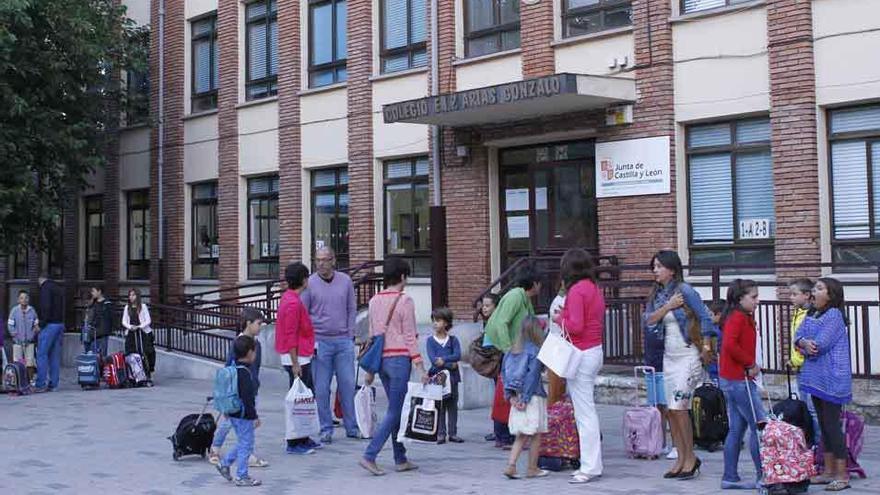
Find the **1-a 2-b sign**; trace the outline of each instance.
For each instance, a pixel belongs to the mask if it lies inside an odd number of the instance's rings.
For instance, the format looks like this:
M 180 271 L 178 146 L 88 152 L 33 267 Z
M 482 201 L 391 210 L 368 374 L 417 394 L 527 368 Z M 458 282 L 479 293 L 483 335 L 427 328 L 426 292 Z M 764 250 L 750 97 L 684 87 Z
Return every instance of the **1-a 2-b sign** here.
M 660 194 L 670 193 L 670 140 L 668 136 L 646 138 L 599 143 L 596 144 L 596 159 L 598 163 L 596 170 L 596 190 L 598 198 Z

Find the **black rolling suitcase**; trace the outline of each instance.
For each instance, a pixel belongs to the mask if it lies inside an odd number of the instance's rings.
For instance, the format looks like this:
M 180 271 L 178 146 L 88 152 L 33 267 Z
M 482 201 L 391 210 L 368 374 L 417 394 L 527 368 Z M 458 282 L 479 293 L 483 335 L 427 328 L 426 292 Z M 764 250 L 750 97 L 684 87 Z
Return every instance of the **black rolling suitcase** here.
M 198 414 L 190 414 L 181 419 L 174 434 L 168 437 L 173 447 L 173 459 L 177 462 L 183 455 L 199 455 L 205 458 L 211 446 L 216 428 L 216 422 L 214 416 L 206 411 L 213 397 L 208 397 L 202 411 Z
M 788 385 L 788 396 L 787 398 L 772 405 L 772 411 L 774 415 L 780 419 L 801 429 L 804 433 L 806 441 L 808 445 L 813 445 L 815 435 L 812 418 L 806 403 L 799 399 L 798 395 L 792 391 L 791 380 L 791 368 L 786 366 L 786 374 Z

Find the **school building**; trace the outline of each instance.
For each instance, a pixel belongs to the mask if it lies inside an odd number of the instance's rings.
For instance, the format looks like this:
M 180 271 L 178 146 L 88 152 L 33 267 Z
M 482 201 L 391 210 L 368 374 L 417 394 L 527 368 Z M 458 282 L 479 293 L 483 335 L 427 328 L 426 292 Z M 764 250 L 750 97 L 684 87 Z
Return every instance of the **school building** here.
M 408 257 L 415 271 L 409 286 L 424 321 L 430 309 L 432 276 L 445 278 L 445 297 L 460 317 L 470 318 L 473 299 L 519 257 L 555 255 L 575 245 L 626 263 L 646 263 L 657 248 L 675 248 L 689 264 L 880 262 L 880 120 L 880 1 L 858 0 L 123 0 L 136 23 L 150 26 L 150 74 L 122 74 L 131 89 L 150 91 L 150 113 L 124 115 L 108 167 L 98 172 L 60 220 L 63 241 L 47 254 L 24 250 L 0 262 L 0 286 L 11 303 L 18 288 L 32 285 L 42 267 L 68 283 L 102 282 L 114 296 L 138 286 L 153 299 L 280 278 L 286 263 L 303 259 L 308 265 L 317 247 L 332 246 L 345 267 L 394 255 Z M 818 267 L 758 270 L 766 280 L 820 272 Z M 877 282 L 876 268 L 852 268 L 840 277 Z M 865 296 L 877 299 L 876 288 L 865 287 Z

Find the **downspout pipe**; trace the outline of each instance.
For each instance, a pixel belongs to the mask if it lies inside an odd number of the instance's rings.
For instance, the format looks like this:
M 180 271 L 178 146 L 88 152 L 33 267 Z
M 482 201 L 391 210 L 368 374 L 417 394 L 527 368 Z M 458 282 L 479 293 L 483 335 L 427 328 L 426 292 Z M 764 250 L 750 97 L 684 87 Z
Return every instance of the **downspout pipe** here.
M 164 95 L 164 84 L 165 66 L 164 61 L 165 29 L 165 0 L 160 0 L 158 10 L 158 104 L 157 127 L 158 140 L 157 147 L 158 203 L 158 254 L 160 262 L 160 267 L 164 256 L 165 245 L 164 216 L 164 193 L 163 188 L 165 124 Z
M 431 0 L 431 17 L 430 21 L 431 25 L 431 84 L 430 93 L 432 97 L 436 97 L 439 93 L 439 48 L 438 19 L 438 0 Z M 439 125 L 431 125 L 432 143 L 432 151 L 433 195 L 432 202 L 433 206 L 441 206 L 440 163 L 440 148 L 441 130 Z

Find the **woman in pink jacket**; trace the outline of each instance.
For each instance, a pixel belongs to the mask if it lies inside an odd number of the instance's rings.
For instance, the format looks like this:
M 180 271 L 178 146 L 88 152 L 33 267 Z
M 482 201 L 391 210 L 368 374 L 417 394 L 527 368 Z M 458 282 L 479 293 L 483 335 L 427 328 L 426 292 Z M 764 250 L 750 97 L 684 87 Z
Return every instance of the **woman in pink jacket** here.
M 580 469 L 573 474 L 569 481 L 573 484 L 587 483 L 602 475 L 603 467 L 601 453 L 600 426 L 594 399 L 595 380 L 603 363 L 603 339 L 605 304 L 603 295 L 595 281 L 594 264 L 590 255 L 582 249 L 575 248 L 567 251 L 561 260 L 561 275 L 567 294 L 563 308 L 554 317 L 555 322 L 560 325 L 572 343 L 583 354 L 576 376 L 567 382 L 572 398 L 580 441 Z
M 388 409 L 382 421 L 370 442 L 360 462 L 361 466 L 373 475 L 380 476 L 386 474 L 376 463 L 376 458 L 387 440 L 391 436 L 396 471 L 401 472 L 418 469 L 416 465 L 408 461 L 404 445 L 397 441 L 397 437 L 403 406 L 403 402 L 407 392 L 412 366 L 416 366 L 421 376 L 425 377 L 425 370 L 419 351 L 414 302 L 411 297 L 403 293 L 411 269 L 407 262 L 399 258 L 392 257 L 386 259 L 383 265 L 384 290 L 370 299 L 369 308 L 370 336 L 384 335 L 384 344 L 381 366 L 379 373 L 388 401 Z M 367 374 L 365 380 L 367 384 L 371 384 L 374 378 L 372 374 Z

